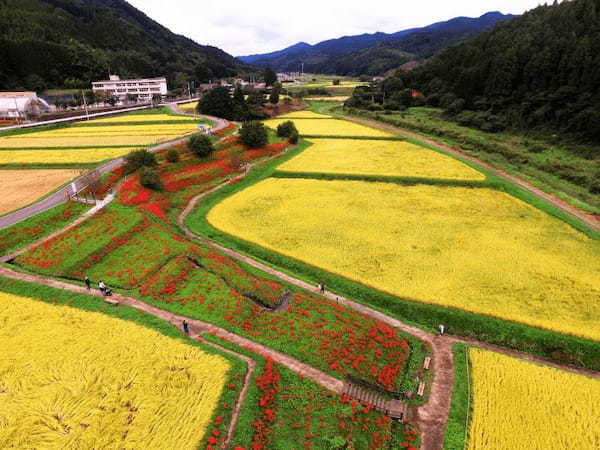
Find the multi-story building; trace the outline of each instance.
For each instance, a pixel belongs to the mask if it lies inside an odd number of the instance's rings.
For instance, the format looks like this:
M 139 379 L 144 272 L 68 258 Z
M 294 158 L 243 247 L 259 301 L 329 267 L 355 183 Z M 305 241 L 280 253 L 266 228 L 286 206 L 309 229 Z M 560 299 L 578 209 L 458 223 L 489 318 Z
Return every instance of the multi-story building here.
M 167 80 L 163 77 L 157 78 L 139 79 L 121 80 L 119 76 L 115 75 L 110 75 L 109 80 L 93 82 L 92 89 L 97 95 L 105 97 L 117 97 L 121 99 L 129 98 L 127 96 L 135 96 L 139 100 L 149 100 L 156 95 L 165 96 L 168 90 L 167 85 Z

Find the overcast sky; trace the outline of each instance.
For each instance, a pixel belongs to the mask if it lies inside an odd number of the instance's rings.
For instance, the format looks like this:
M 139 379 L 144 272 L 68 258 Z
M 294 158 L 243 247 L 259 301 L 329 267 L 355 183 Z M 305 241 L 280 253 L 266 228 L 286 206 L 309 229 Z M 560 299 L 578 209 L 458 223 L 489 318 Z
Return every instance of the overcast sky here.
M 301 41 L 313 44 L 325 40 L 343 36 L 381 31 L 390 33 L 413 27 L 418 27 L 460 16 L 477 17 L 489 11 L 500 11 L 504 13 L 520 14 L 545 2 L 538 0 L 377 0 L 256 0 L 252 1 L 226 0 L 127 0 L 133 5 L 175 33 L 182 34 L 202 44 L 214 45 L 236 56 L 276 51 Z

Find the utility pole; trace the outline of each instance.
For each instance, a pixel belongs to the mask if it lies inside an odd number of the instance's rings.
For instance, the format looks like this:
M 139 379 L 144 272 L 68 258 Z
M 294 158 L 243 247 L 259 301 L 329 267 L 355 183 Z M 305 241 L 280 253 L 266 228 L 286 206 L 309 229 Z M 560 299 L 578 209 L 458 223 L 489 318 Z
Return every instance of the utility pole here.
M 17 100 L 18 99 L 14 98 L 15 107 L 15 111 L 17 115 L 17 124 L 20 125 L 21 125 L 20 120 L 20 112 L 18 108 L 18 105 Z
M 187 85 L 188 91 L 188 95 L 190 101 L 191 99 L 191 93 L 190 84 L 188 81 Z
M 89 121 L 89 113 L 87 104 L 84 91 L 82 89 L 81 91 L 82 97 L 86 114 L 86 120 Z
M 301 67 L 301 76 L 304 80 L 304 62 L 302 62 Z

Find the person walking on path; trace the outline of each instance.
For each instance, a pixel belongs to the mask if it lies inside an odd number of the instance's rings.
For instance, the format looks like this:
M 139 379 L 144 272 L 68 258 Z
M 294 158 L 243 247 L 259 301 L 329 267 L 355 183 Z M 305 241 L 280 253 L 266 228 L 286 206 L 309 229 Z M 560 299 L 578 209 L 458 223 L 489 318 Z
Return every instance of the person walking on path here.
M 185 335 L 189 335 L 189 325 L 187 321 L 185 319 L 183 322 L 183 330 L 185 334 Z
M 106 291 L 106 286 L 104 282 L 101 279 L 98 284 L 99 289 L 103 295 Z
M 91 282 L 88 276 L 86 276 L 84 281 L 87 289 L 89 291 L 91 291 Z
M 324 283 L 320 283 L 320 293 L 323 294 L 325 293 L 325 287 Z

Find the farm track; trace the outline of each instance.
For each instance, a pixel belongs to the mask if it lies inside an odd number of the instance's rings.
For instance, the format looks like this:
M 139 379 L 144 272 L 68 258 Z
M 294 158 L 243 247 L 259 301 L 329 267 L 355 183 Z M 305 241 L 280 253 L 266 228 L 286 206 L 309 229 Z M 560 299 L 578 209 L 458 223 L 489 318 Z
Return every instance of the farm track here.
M 440 336 L 406 324 L 357 302 L 330 292 L 325 292 L 322 296 L 344 305 L 370 317 L 402 330 L 428 343 L 432 347 L 434 373 L 429 398 L 426 404 L 413 408 L 414 418 L 421 432 L 423 450 L 442 450 L 454 381 L 454 365 L 451 344 L 460 343 L 479 347 L 536 363 L 587 376 L 600 380 L 600 373 L 550 361 L 517 351 L 473 340 L 448 335 Z M 210 333 L 227 341 L 261 355 L 271 357 L 277 362 L 331 390 L 340 394 L 347 392 L 348 384 L 284 354 L 210 324 L 168 312 L 130 297 L 114 294 L 113 298 L 121 303 L 153 315 L 169 322 L 179 329 L 183 320 L 189 321 L 192 338 L 200 340 L 199 334 Z M 185 226 L 185 219 L 194 209 L 200 200 L 211 193 L 231 183 L 229 180 L 193 198 L 178 218 L 178 223 L 189 239 L 201 241 L 229 256 L 303 289 L 315 292 L 314 286 L 263 264 L 252 258 L 227 248 L 193 233 Z M 566 209 L 558 205 L 559 200 L 520 180 L 513 181 L 512 177 L 460 152 L 427 139 L 426 142 L 475 162 L 514 182 L 563 209 L 592 227 L 588 218 L 570 206 Z M 201 342 L 239 357 L 247 363 L 248 370 L 234 410 L 227 434 L 222 448 L 226 448 L 231 441 L 248 386 L 251 381 L 255 366 L 252 359 L 206 341 Z M 60 281 L 13 271 L 6 267 L 0 267 L 0 276 L 49 286 L 77 293 L 90 294 L 85 288 Z M 82 216 L 73 223 L 45 238 L 20 250 L 11 256 L 0 259 L 0 264 L 76 226 L 93 215 L 90 210 L 87 217 Z M 394 128 L 395 132 L 424 140 L 421 136 L 391 127 L 377 127 L 384 129 Z M 355 122 L 373 126 L 373 121 L 347 118 Z M 228 122 L 220 120 L 219 129 L 226 127 Z M 399 402 L 395 406 L 404 408 L 403 403 Z M 600 223 L 592 228 L 600 229 Z M 92 295 L 101 296 L 97 291 Z
M 414 132 L 370 119 L 364 119 L 359 117 L 342 115 L 341 117 L 345 120 L 401 135 L 401 136 L 415 139 L 440 149 L 453 155 L 474 163 L 488 170 L 496 175 L 513 183 L 526 190 L 579 220 L 596 231 L 600 231 L 600 216 L 587 212 L 575 207 L 563 200 L 536 187 L 530 183 L 499 169 L 494 166 L 479 159 L 469 155 L 456 148 L 443 144 Z

